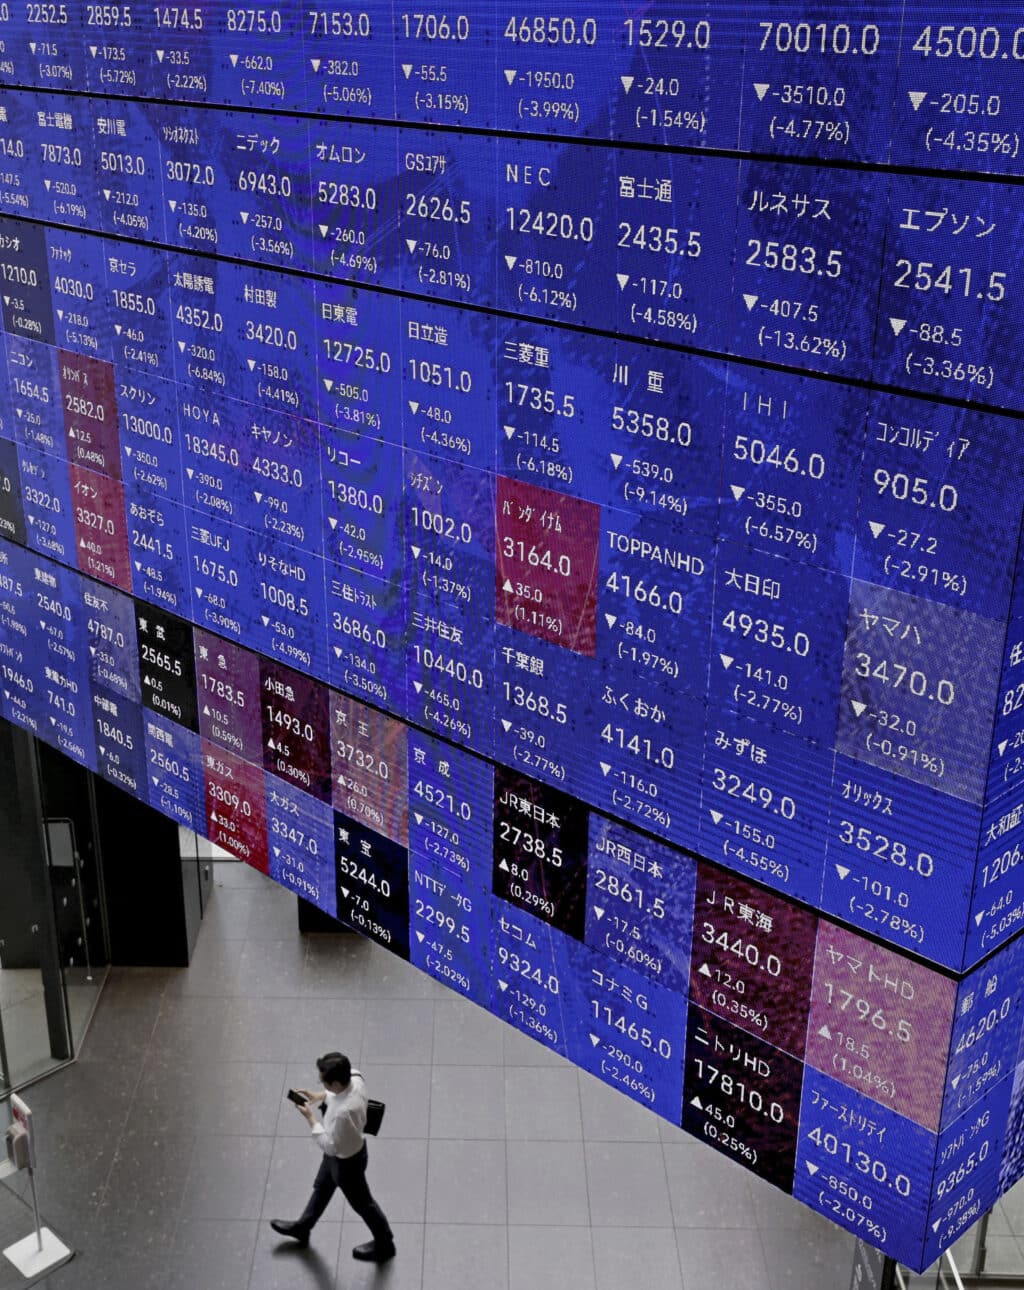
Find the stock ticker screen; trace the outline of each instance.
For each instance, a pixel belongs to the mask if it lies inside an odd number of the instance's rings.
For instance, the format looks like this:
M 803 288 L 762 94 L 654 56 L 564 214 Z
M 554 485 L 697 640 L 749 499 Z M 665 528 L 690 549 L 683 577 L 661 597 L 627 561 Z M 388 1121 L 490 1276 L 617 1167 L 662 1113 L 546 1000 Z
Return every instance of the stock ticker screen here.
M 0 699 L 2 714 L 913 1268 L 933 1260 L 1024 1172 L 1020 840 L 1024 806 L 1024 586 L 1021 570 L 1024 271 L 1024 17 L 1014 3 L 596 2 L 535 10 L 491 0 L 413 10 L 382 0 L 354 5 L 0 0 Z

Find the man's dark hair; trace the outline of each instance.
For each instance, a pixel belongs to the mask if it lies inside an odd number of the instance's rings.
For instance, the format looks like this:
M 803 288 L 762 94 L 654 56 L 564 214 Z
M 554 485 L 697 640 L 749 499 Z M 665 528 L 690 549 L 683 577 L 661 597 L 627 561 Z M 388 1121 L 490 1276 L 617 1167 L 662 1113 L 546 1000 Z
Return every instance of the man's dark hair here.
M 317 1059 L 317 1068 L 321 1079 L 325 1082 L 347 1085 L 351 1077 L 351 1063 L 349 1057 L 337 1051 L 328 1053 Z

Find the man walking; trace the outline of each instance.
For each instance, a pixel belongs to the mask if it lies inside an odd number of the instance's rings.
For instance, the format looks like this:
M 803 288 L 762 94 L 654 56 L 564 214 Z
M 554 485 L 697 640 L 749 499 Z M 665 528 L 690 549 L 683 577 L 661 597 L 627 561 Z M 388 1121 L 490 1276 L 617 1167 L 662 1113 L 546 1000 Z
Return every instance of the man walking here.
M 349 1058 L 340 1052 L 330 1052 L 317 1060 L 318 1073 L 327 1095 L 298 1089 L 308 1100 L 298 1108 L 310 1124 L 313 1138 L 324 1156 L 315 1180 L 311 1197 L 300 1217 L 294 1221 L 273 1219 L 270 1225 L 278 1233 L 307 1246 L 312 1228 L 326 1209 L 336 1189 L 340 1189 L 347 1202 L 369 1227 L 374 1240 L 355 1247 L 352 1252 L 355 1259 L 381 1263 L 394 1257 L 396 1249 L 391 1228 L 386 1217 L 372 1196 L 365 1178 L 368 1156 L 363 1130 L 366 1122 L 367 1094 L 361 1073 L 352 1070 Z M 322 1108 L 322 1119 L 316 1112 Z

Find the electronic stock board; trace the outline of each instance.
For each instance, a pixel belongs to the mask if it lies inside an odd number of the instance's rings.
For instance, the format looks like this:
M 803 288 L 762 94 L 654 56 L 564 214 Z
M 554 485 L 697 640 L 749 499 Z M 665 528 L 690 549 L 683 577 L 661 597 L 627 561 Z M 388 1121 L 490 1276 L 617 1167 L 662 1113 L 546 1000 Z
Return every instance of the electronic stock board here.
M 413 10 L 373 0 L 354 7 L 9 0 L 0 3 L 0 699 L 3 714 L 908 1265 L 928 1264 L 1024 1172 L 1020 838 L 1024 809 L 1024 578 L 1021 569 L 1024 264 L 1024 24 L 1011 3 L 596 3 L 526 12 L 503 0 Z

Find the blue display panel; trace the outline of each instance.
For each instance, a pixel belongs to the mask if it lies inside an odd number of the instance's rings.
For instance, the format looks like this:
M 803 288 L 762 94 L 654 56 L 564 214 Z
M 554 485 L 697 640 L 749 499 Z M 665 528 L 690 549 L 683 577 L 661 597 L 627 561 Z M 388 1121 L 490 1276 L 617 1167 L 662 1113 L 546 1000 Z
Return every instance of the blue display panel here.
M 366 0 L 357 10 L 310 9 L 306 12 L 302 40 L 306 63 L 306 106 L 308 110 L 331 115 L 349 114 L 388 120 L 394 115 L 395 93 L 395 48 L 391 5 L 385 0 Z
M 900 6 L 860 2 L 844 6 L 840 13 L 827 4 L 803 3 L 776 5 L 766 12 L 748 8 L 744 60 L 740 146 L 747 149 L 822 158 L 882 162 L 888 160 L 893 81 L 899 60 Z
M 938 11 L 916 0 L 905 0 L 890 157 L 894 163 L 1000 174 L 1019 174 L 1021 166 L 1021 133 L 1020 102 L 1015 90 L 1015 68 L 1024 55 L 1018 10 L 1005 0 L 991 0 L 973 13 L 958 5 L 943 5 Z
M 410 122 L 485 127 L 493 124 L 495 89 L 494 75 L 497 23 L 493 5 L 486 0 L 470 0 L 458 6 L 440 6 L 428 12 L 400 12 L 400 6 L 393 6 L 395 111 L 398 119 Z
M 618 30 L 612 41 L 616 56 L 608 69 L 610 85 L 610 137 L 653 144 L 731 148 L 737 145 L 743 80 L 741 76 L 746 8 L 743 4 L 680 3 L 658 0 L 631 14 L 616 14 Z
M 742 163 L 738 197 L 733 286 L 728 315 L 730 350 L 742 356 L 856 376 L 870 375 L 874 315 L 862 307 L 866 295 L 873 292 L 879 276 L 879 246 L 883 228 L 884 178 L 871 172 L 819 169 L 756 161 Z
M 354 11 L 126 4 L 0 5 L 0 659 L 3 714 L 821 1212 L 916 1266 L 935 1258 L 1020 1173 L 1020 845 L 1024 719 L 1018 349 L 1018 17 L 999 0 L 972 14 L 954 5 L 714 5 L 698 0 L 525 14 L 501 0 L 416 15 L 375 1 Z
M 888 182 L 885 240 L 875 335 L 875 371 L 880 379 L 932 393 L 989 402 L 999 406 L 1018 406 L 1016 367 L 1007 359 L 1007 346 L 1019 327 L 1021 293 L 1017 252 L 1023 232 L 1017 190 L 1001 184 L 893 175 Z

